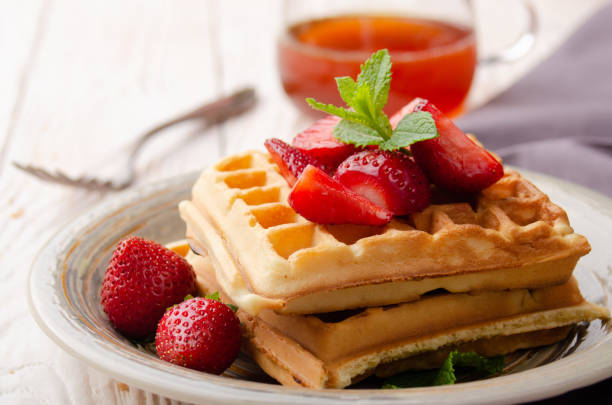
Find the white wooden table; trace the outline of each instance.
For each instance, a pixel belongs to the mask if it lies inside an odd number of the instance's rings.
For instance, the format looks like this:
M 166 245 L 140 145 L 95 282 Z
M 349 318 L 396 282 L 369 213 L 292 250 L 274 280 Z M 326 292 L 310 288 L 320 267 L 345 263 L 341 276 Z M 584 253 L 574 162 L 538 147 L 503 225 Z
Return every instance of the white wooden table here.
M 281 28 L 281 0 L 250 0 L 128 1 L 27 0 L 22 2 L 0 0 L 0 204 L 1 208 L 0 259 L 0 297 L 4 297 L 0 317 L 0 404 L 174 403 L 114 381 L 64 353 L 39 330 L 27 311 L 25 289 L 27 272 L 36 252 L 64 223 L 110 195 L 44 183 L 13 168 L 12 160 L 63 170 L 75 176 L 84 173 L 111 173 L 133 138 L 157 122 L 244 85 L 255 85 L 260 99 L 256 109 L 224 125 L 203 131 L 197 123 L 187 123 L 169 130 L 146 149 L 138 162 L 139 184 L 198 169 L 231 152 L 260 147 L 266 137 L 288 138 L 309 122 L 291 106 L 281 90 L 275 63 L 275 40 Z M 533 52 L 516 64 L 479 69 L 470 101 L 472 106 L 482 103 L 506 87 L 552 51 L 581 22 L 601 5 L 602 0 L 533 0 L 540 15 L 541 34 Z M 483 48 L 490 49 L 512 40 L 512 23 L 506 27 L 492 2 L 478 1 Z

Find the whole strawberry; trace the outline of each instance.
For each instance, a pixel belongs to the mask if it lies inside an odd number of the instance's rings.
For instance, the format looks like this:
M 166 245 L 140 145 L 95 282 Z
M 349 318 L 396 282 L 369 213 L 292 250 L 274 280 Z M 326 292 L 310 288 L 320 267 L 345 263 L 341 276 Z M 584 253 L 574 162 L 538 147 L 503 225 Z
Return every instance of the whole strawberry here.
M 126 337 L 140 339 L 155 332 L 157 324 L 167 308 L 182 301 L 186 295 L 196 293 L 196 276 L 190 264 L 177 254 L 154 242 L 137 237 L 131 237 L 121 241 L 114 250 L 113 255 L 106 271 L 101 290 L 101 304 L 113 326 Z
M 231 365 L 238 355 L 240 349 L 241 339 L 240 322 L 234 313 L 228 306 L 217 300 L 204 298 L 193 298 L 183 302 L 168 310 L 158 324 L 156 336 L 156 347 L 159 357 L 163 360 L 182 366 L 214 374 L 220 374 Z

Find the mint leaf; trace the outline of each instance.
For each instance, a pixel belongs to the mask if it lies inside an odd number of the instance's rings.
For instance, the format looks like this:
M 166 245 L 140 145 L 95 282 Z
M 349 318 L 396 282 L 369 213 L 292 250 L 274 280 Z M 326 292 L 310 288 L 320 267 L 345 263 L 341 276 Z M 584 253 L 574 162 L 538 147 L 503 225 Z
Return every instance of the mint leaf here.
M 461 353 L 456 350 L 450 353 L 439 371 L 433 383 L 435 385 L 455 384 L 456 379 L 455 368 L 470 368 L 482 377 L 501 372 L 505 364 L 505 358 L 501 356 L 490 358 L 483 357 L 474 352 Z
M 333 133 L 337 139 L 345 143 L 350 143 L 357 146 L 379 145 L 383 141 L 378 132 L 368 126 L 358 123 L 343 119 L 335 127 Z
M 226 304 L 233 312 L 237 312 L 239 308 L 235 305 L 231 304 Z
M 431 139 L 439 136 L 436 125 L 431 113 L 423 111 L 418 111 L 407 115 L 402 118 L 393 131 L 392 138 L 400 139 L 404 142 L 408 142 L 412 143 L 428 139 Z
M 358 113 L 362 115 L 366 119 L 368 124 L 371 125 L 376 122 L 377 112 L 372 100 L 371 93 L 370 89 L 367 83 L 362 83 L 358 85 L 358 86 L 353 98 L 351 106 Z
M 464 353 L 454 350 L 449 355 L 439 370 L 413 371 L 400 374 L 386 379 L 382 387 L 392 389 L 453 384 L 457 381 L 456 369 L 468 369 L 474 373 L 470 374 L 480 378 L 501 372 L 504 368 L 505 362 L 504 356 L 489 358 L 481 356 L 474 352 L 468 352 Z
M 330 114 L 335 115 L 344 119 L 362 123 L 366 126 L 368 123 L 368 118 L 364 117 L 360 114 L 354 111 L 349 110 L 345 108 L 335 106 L 331 104 L 326 104 L 318 102 L 311 98 L 307 98 L 306 100 L 309 105 L 313 108 L 320 111 L 326 112 Z
M 378 115 L 376 122 L 377 127 L 383 132 L 392 136 L 392 128 L 389 120 L 387 116 L 383 113 Z
M 432 116 L 429 112 L 420 111 L 404 116 L 393 131 L 390 139 L 378 146 L 384 150 L 393 150 L 408 146 L 414 143 L 421 141 L 435 138 L 439 136 L 435 122 Z
M 340 95 L 347 105 L 351 105 L 354 96 L 357 90 L 357 84 L 352 78 L 348 76 L 340 77 L 335 78 Z
M 387 102 L 391 78 L 391 63 L 389 54 L 387 50 L 383 49 L 376 52 L 361 66 L 361 72 L 358 76 L 357 81 L 358 84 L 367 83 L 371 91 L 371 98 L 375 107 L 380 112 Z
M 390 138 L 392 134 L 392 129 L 388 117 L 380 111 L 377 108 L 373 103 L 369 86 L 367 83 L 360 83 L 354 96 L 352 105 L 356 112 L 360 113 L 368 122 L 363 123 L 377 132 L 381 140 Z
M 451 352 L 443 364 L 432 382 L 432 385 L 443 385 L 454 384 L 456 380 L 454 365 L 455 356 L 459 353 L 456 350 Z
M 218 291 L 211 294 L 205 295 L 205 297 L 203 298 L 215 300 L 220 302 L 219 293 Z

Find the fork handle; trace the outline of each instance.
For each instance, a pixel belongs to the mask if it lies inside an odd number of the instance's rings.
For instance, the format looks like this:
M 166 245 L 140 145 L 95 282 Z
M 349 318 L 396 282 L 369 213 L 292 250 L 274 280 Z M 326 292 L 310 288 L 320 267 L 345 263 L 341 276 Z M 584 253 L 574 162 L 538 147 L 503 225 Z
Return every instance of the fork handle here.
M 234 116 L 242 113 L 253 107 L 256 101 L 255 92 L 254 88 L 244 88 L 218 100 L 204 104 L 175 118 L 160 124 L 152 128 L 143 134 L 137 140 L 133 147 L 129 157 L 130 163 L 136 158 L 141 148 L 152 136 L 165 129 L 179 123 L 198 118 L 203 118 L 210 124 L 220 123 Z

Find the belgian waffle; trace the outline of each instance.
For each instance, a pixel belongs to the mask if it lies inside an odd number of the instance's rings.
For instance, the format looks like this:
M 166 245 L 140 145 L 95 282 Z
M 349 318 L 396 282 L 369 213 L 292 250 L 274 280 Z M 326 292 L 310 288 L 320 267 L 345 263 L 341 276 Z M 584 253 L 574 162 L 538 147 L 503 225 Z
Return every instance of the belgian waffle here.
M 451 348 L 475 351 L 488 356 L 504 354 L 520 349 L 553 343 L 564 338 L 569 330 L 569 326 L 578 322 L 610 317 L 608 310 L 584 301 L 575 281 L 573 278 L 561 285 L 530 290 L 490 291 L 473 294 L 440 294 L 424 297 L 417 301 L 386 307 L 379 307 L 328 315 L 282 315 L 269 310 L 261 311 L 257 317 L 240 310 L 238 314 L 246 329 L 245 349 L 267 373 L 286 385 L 298 385 L 317 388 L 343 388 L 374 372 L 383 377 L 406 369 L 437 366 Z M 219 289 L 210 258 L 190 253 L 187 258 L 196 271 L 199 286 L 205 293 Z M 397 322 L 398 319 L 410 319 L 410 322 Z M 223 294 L 222 299 L 231 300 Z
M 384 227 L 315 224 L 298 215 L 286 202 L 290 188 L 267 153 L 252 151 L 226 158 L 204 172 L 193 187 L 192 200 L 180 203 L 180 212 L 187 225 L 187 236 L 194 247 L 210 252 L 220 286 L 241 308 L 253 315 L 266 308 L 283 313 L 314 313 L 393 304 L 415 300 L 427 292 L 440 289 L 455 293 L 471 291 L 544 287 L 564 283 L 568 280 L 578 259 L 591 249 L 584 237 L 573 232 L 565 212 L 534 186 L 515 172 L 508 170 L 500 181 L 477 195 L 472 204 L 463 202 L 432 205 L 422 212 L 406 218 L 396 218 Z

